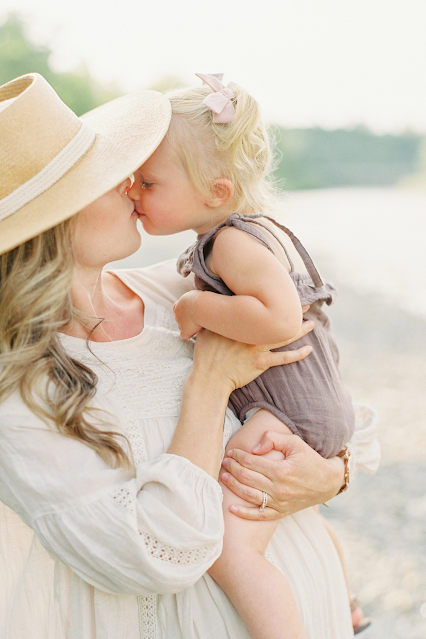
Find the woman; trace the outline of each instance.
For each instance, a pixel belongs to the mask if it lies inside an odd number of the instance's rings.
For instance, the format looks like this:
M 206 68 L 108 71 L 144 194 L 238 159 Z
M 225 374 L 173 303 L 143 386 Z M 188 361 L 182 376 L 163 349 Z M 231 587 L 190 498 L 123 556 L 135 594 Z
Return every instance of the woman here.
M 78 120 L 40 76 L 31 73 L 0 88 L 0 149 L 2 165 L 0 212 L 0 417 L 1 581 L 1 636 L 7 639 L 29 636 L 35 639 L 246 638 L 247 632 L 228 599 L 205 572 L 220 554 L 222 533 L 221 492 L 216 481 L 223 446 L 239 425 L 226 410 L 229 393 L 270 366 L 295 361 L 307 352 L 271 353 L 225 340 L 206 332 L 198 338 L 193 362 L 191 345 L 179 340 L 171 306 L 187 285 L 166 264 L 144 271 L 102 272 L 105 264 L 135 252 L 140 242 L 133 203 L 125 193 L 132 182 L 127 178 L 156 148 L 167 130 L 171 110 L 163 95 L 145 92 L 114 101 Z M 313 508 L 281 520 L 268 555 L 283 571 L 294 589 L 308 637 L 343 638 L 352 634 L 339 561 L 327 534 L 311 533 L 319 524 Z M 344 467 L 341 459 L 323 460 L 291 437 L 273 444 L 286 450 L 288 464 L 278 469 L 260 458 L 235 456 L 230 467 L 232 488 L 259 506 L 263 490 L 268 491 L 267 517 L 278 517 L 333 497 L 344 483 Z M 354 442 L 361 465 L 363 443 L 373 430 L 368 412 Z M 261 518 L 259 507 L 239 514 Z M 240 461 L 252 467 L 241 475 Z

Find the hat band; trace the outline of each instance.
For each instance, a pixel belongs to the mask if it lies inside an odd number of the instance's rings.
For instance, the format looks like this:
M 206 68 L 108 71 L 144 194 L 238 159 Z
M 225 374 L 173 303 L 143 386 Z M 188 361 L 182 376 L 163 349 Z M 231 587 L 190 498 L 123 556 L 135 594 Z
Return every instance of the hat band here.
M 72 140 L 39 172 L 5 197 L 0 202 L 0 222 L 8 217 L 46 191 L 68 172 L 87 151 L 93 143 L 96 133 L 87 123 L 82 122 L 82 126 Z

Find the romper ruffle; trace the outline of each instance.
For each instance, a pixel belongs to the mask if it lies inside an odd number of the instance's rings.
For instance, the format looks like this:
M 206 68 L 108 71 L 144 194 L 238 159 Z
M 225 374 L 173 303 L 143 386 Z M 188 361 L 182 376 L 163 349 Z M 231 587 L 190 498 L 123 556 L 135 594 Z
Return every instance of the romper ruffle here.
M 341 381 L 338 365 L 338 349 L 330 328 L 329 319 L 322 309 L 323 304 L 332 305 L 336 296 L 336 290 L 332 284 L 323 282 L 309 254 L 295 235 L 287 228 L 267 216 L 234 214 L 208 233 L 198 237 L 197 241 L 178 258 L 177 269 L 184 277 L 194 272 L 196 288 L 226 295 L 234 295 L 221 278 L 209 271 L 205 260 L 212 247 L 216 233 L 224 227 L 234 227 L 253 236 L 274 254 L 271 246 L 259 229 L 263 228 L 274 236 L 284 250 L 290 265 L 290 276 L 297 290 L 302 306 L 311 305 L 304 317 L 315 320 L 315 329 L 295 343 L 276 350 L 282 351 L 293 350 L 307 344 L 313 346 L 313 352 L 303 360 L 289 365 L 271 368 L 246 386 L 233 392 L 230 398 L 230 407 L 243 424 L 247 411 L 253 408 L 266 408 L 324 457 L 331 457 L 338 453 L 349 440 L 353 432 L 355 420 L 351 397 Z M 275 233 L 260 220 L 268 219 L 289 236 L 305 265 L 307 273 L 297 273 L 285 247 Z

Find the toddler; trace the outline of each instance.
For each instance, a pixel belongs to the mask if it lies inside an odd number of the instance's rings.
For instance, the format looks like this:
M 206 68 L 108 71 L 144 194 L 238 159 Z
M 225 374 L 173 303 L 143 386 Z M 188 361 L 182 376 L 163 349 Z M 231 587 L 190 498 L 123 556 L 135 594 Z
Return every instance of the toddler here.
M 335 291 L 332 285 L 323 282 L 307 252 L 290 230 L 277 223 L 269 214 L 274 204 L 273 192 L 266 178 L 271 164 L 270 146 L 257 102 L 243 89 L 232 83 L 224 87 L 219 76 L 197 74 L 204 82 L 204 86 L 174 91 L 169 94 L 173 114 L 170 128 L 163 143 L 136 173 L 131 193 L 144 228 L 150 234 L 165 235 L 193 228 L 199 239 L 179 258 L 178 269 L 182 275 L 195 274 L 196 290 L 183 295 L 175 305 L 175 314 L 183 339 L 191 338 L 203 327 L 232 339 L 251 344 L 280 344 L 298 334 L 303 320 L 301 307 L 307 307 L 305 318 L 314 320 L 315 328 L 300 341 L 314 348 L 308 358 L 291 365 L 271 368 L 250 384 L 231 394 L 230 406 L 243 425 L 228 443 L 227 450 L 239 448 L 250 452 L 266 430 L 294 433 L 302 438 L 325 458 L 343 454 L 354 429 L 354 415 L 351 398 L 341 381 L 338 369 L 338 351 L 322 306 L 334 302 Z M 276 521 L 253 521 L 237 517 L 228 510 L 239 499 L 222 483 L 224 495 L 225 538 L 222 554 L 209 571 L 231 600 L 243 619 L 253 639 L 303 639 L 305 635 L 293 595 L 283 574 L 264 557 L 267 545 L 277 525 Z M 368 623 L 357 604 L 353 604 L 353 624 L 359 632 Z M 284 459 L 281 452 L 272 451 L 267 455 L 278 460 Z M 267 508 L 267 493 L 263 493 L 261 511 Z

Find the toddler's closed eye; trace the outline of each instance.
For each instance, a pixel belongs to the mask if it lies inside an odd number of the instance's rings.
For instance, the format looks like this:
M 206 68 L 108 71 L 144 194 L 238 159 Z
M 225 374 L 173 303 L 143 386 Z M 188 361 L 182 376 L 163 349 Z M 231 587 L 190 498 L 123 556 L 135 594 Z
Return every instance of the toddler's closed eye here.
M 152 184 L 152 183 L 146 181 L 141 178 L 139 180 L 139 184 L 141 189 L 146 189 L 153 185 Z

